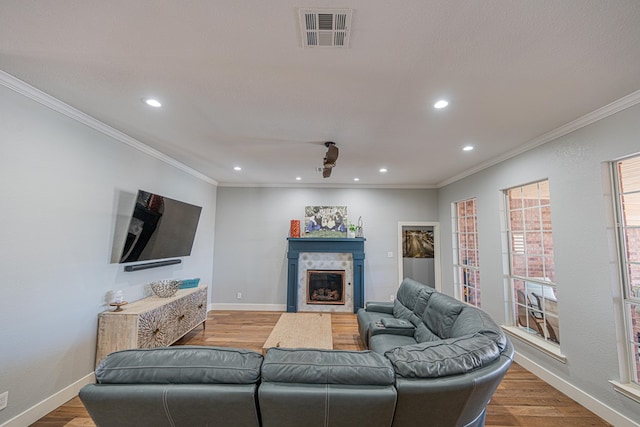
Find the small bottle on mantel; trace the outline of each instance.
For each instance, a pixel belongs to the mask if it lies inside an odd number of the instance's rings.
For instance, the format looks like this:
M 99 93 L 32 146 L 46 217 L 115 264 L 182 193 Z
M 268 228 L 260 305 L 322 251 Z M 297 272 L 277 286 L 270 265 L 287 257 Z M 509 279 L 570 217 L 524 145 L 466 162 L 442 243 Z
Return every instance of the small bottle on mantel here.
M 117 292 L 116 290 L 115 296 L 114 303 L 119 304 L 123 302 L 124 300 L 123 292 L 122 290 L 118 290 Z

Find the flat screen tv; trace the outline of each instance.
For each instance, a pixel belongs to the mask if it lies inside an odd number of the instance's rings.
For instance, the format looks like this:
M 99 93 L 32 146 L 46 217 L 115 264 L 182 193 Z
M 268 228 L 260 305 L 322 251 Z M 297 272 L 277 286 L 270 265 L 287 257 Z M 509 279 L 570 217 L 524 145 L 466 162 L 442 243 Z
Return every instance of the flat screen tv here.
M 186 256 L 190 256 L 202 207 L 200 207 L 159 195 L 139 190 L 133 212 L 130 220 L 122 253 L 119 262 L 125 263 Z

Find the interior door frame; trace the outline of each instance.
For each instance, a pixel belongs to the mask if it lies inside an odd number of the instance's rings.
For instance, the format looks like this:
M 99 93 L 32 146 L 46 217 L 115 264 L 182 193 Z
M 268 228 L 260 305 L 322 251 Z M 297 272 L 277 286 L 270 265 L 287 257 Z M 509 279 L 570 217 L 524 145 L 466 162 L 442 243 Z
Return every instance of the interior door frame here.
M 402 235 L 403 227 L 433 227 L 434 239 L 434 278 L 435 282 L 434 285 L 436 290 L 440 292 L 442 291 L 441 281 L 440 234 L 440 226 L 439 222 L 425 221 L 398 221 L 398 250 L 397 254 L 398 262 L 398 286 L 404 278 L 403 265 L 403 260 Z

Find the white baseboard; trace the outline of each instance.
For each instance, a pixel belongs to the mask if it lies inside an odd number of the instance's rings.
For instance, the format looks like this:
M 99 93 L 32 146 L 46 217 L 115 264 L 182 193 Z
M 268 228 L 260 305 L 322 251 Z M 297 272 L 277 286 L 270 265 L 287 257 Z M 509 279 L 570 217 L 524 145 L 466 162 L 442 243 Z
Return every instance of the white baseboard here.
M 77 396 L 80 389 L 87 384 L 95 383 L 95 377 L 93 372 L 79 380 L 40 402 L 11 419 L 0 425 L 0 427 L 22 427 L 30 425 L 73 398 Z
M 514 361 L 537 376 L 550 385 L 588 409 L 609 423 L 617 427 L 640 427 L 640 425 L 617 411 L 554 374 L 530 359 L 516 352 Z
M 209 305 L 209 311 L 216 310 L 230 310 L 263 311 L 286 311 L 286 304 L 251 304 L 229 303 L 216 303 Z

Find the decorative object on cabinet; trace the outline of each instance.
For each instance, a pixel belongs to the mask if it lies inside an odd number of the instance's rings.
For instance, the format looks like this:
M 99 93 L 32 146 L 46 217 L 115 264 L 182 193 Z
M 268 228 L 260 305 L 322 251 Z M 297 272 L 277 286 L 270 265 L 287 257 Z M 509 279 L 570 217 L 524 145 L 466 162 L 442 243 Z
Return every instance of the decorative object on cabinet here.
M 153 296 L 129 303 L 127 310 L 115 311 L 105 311 L 99 315 L 96 357 L 96 365 L 108 354 L 115 351 L 137 348 L 152 348 L 170 345 L 201 324 L 205 327 L 207 312 L 207 286 L 179 290 L 175 296 L 167 298 Z
M 192 279 L 186 279 L 182 280 L 180 285 L 180 289 L 184 289 L 196 287 L 198 286 L 200 279 L 201 278 L 196 278 Z
M 151 282 L 150 286 L 155 295 L 162 298 L 166 298 L 171 297 L 176 294 L 182 282 L 172 279 L 165 279 L 167 280 L 162 280 Z
M 124 301 L 120 301 L 122 302 L 116 302 L 110 303 L 110 306 L 116 307 L 114 311 L 114 312 L 118 312 L 123 311 L 122 306 L 128 304 L 128 302 Z

